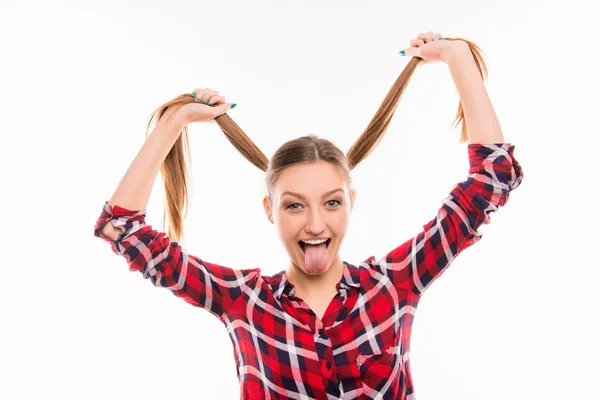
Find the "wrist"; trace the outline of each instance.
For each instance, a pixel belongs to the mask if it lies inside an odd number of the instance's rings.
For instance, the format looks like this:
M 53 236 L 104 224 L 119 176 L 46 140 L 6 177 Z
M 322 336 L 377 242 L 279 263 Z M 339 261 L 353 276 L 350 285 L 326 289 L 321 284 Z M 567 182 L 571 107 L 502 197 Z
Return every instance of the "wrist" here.
M 163 131 L 167 131 L 171 134 L 178 135 L 183 129 L 186 126 L 184 117 L 181 113 L 181 109 L 176 110 L 178 111 L 167 110 L 159 122 Z

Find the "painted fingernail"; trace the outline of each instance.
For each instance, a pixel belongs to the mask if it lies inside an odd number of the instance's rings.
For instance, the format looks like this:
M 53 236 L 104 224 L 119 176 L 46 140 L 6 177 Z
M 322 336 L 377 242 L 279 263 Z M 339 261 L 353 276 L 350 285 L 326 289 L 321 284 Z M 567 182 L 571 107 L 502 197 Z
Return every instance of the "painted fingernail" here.
M 405 56 L 405 52 L 406 51 L 402 50 L 398 53 L 402 56 Z
M 444 38 L 440 38 L 439 40 L 444 40 Z
M 231 105 L 231 108 L 234 108 L 238 105 L 235 103 Z
M 201 102 L 203 102 L 204 104 L 205 101 L 203 97 L 201 100 Z
M 210 104 L 210 100 L 209 101 L 208 99 L 207 104 Z
M 196 92 L 194 92 L 196 91 L 192 92 L 192 96 L 195 97 L 196 96 Z

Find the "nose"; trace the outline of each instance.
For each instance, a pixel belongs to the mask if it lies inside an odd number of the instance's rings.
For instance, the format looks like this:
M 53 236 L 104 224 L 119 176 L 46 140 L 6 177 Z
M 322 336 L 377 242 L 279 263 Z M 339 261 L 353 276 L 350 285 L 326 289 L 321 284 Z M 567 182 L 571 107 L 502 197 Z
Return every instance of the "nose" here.
M 321 233 L 326 229 L 326 223 L 325 219 L 321 214 L 321 210 L 317 208 L 312 208 L 308 214 L 305 229 L 306 232 L 312 235 L 317 236 Z

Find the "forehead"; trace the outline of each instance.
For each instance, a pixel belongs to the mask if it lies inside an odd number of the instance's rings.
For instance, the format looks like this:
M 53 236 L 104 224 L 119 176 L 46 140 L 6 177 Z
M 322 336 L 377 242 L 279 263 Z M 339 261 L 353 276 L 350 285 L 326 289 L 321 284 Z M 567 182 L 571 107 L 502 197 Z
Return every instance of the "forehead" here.
M 288 167 L 282 172 L 276 182 L 275 189 L 278 196 L 285 191 L 291 191 L 309 196 L 318 195 L 336 188 L 341 188 L 345 190 L 345 183 L 340 169 L 329 162 L 322 161 L 303 164 L 295 164 Z

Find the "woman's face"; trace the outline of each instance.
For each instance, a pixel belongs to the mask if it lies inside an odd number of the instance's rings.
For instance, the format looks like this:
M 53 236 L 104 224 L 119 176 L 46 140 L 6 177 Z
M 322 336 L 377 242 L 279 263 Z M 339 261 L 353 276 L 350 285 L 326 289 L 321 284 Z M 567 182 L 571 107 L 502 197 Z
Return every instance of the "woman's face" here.
M 263 203 L 269 221 L 276 225 L 280 237 L 290 257 L 293 266 L 300 268 L 305 273 L 311 275 L 318 275 L 328 271 L 332 264 L 339 263 L 339 250 L 347 229 L 355 197 L 355 190 L 349 190 L 341 174 L 335 166 L 325 161 L 319 161 L 314 163 L 304 164 L 295 164 L 285 169 L 278 178 L 272 197 L 272 209 L 269 203 L 269 197 L 265 196 Z M 326 249 L 326 262 L 309 262 L 310 269 L 305 262 L 305 255 L 299 243 L 300 240 L 313 240 L 322 238 L 330 239 Z

